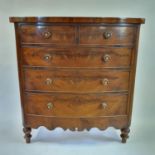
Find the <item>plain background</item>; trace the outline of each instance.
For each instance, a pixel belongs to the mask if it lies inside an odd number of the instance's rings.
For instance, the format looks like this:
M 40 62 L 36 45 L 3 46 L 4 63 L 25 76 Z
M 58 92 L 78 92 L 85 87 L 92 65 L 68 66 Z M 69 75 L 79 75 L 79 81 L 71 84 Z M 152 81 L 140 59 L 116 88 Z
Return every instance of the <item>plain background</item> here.
M 155 102 L 155 80 L 155 54 L 154 50 L 155 40 L 155 0 L 0 0 L 0 155 L 10 155 L 14 154 L 19 155 L 29 154 L 40 155 L 52 154 L 57 155 L 73 154 L 77 155 L 82 154 L 98 155 L 103 154 L 119 154 L 128 155 L 126 154 L 141 155 L 155 155 Z M 25 144 L 23 138 L 20 103 L 18 83 L 16 59 L 16 52 L 14 30 L 13 24 L 9 23 L 9 16 L 89 16 L 112 17 L 141 17 L 146 18 L 146 24 L 141 26 L 141 32 L 139 46 L 139 50 L 136 81 L 132 123 L 130 137 L 127 144 L 121 144 L 119 136 L 120 132 L 110 128 L 104 132 L 97 129 L 93 129 L 89 132 L 76 132 L 76 133 L 68 131 L 65 132 L 61 129 L 57 129 L 51 132 L 44 128 L 43 127 L 37 130 L 33 130 L 33 134 L 32 143 L 29 145 Z

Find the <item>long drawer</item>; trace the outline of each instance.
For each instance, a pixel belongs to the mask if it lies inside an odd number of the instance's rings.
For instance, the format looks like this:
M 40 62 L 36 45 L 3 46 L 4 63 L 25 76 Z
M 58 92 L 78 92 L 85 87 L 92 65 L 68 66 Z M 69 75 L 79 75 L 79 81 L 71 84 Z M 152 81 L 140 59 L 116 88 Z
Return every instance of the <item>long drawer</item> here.
M 51 70 L 30 69 L 29 69 L 25 69 L 24 73 L 25 75 L 25 90 L 30 91 L 37 91 L 66 92 L 83 93 L 100 92 L 109 92 L 126 91 L 128 90 L 129 72 L 127 71 L 123 71 L 117 70 L 119 71 L 111 70 L 62 70 L 58 69 L 60 70 L 55 69 Z
M 119 95 L 118 94 L 112 95 L 92 95 L 94 94 L 88 95 L 71 95 L 63 94 L 59 95 L 45 94 L 33 94 L 27 93 L 25 94 L 26 108 L 26 113 L 29 114 L 42 115 L 46 116 L 61 117 L 92 117 L 105 116 L 126 115 L 127 103 L 127 95 L 123 94 Z
M 130 65 L 131 58 L 132 48 L 81 48 L 59 48 L 39 47 L 23 47 L 22 49 L 23 57 L 23 61 L 24 65 L 35 66 L 56 67 L 82 67 L 86 67 L 93 68 L 91 67 L 110 68 L 114 68 L 119 67 L 117 68 L 125 67 L 129 67 Z

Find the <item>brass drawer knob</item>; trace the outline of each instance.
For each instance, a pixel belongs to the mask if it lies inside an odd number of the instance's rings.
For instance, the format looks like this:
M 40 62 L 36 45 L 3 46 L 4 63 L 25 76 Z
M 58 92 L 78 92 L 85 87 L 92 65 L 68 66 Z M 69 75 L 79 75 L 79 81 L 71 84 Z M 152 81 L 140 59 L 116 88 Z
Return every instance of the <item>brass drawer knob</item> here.
M 109 84 L 109 80 L 106 78 L 105 78 L 101 80 L 101 83 L 106 86 L 107 85 Z
M 103 59 L 104 62 L 108 62 L 111 58 L 110 55 L 106 54 L 105 54 L 102 59 Z
M 107 106 L 107 104 L 108 103 L 105 102 L 101 103 L 101 104 L 104 110 Z
M 103 35 L 105 39 L 107 39 L 111 38 L 112 34 L 111 32 L 104 32 L 104 34 Z
M 44 31 L 42 34 L 42 35 L 45 39 L 49 39 L 52 35 L 52 33 L 48 31 Z
M 50 101 L 48 104 L 47 102 L 47 107 L 49 110 L 53 108 L 53 105 Z
M 45 54 L 44 56 L 44 60 L 48 61 L 52 59 L 52 56 L 49 54 Z
M 51 85 L 53 81 L 51 78 L 47 78 L 45 82 L 47 85 Z

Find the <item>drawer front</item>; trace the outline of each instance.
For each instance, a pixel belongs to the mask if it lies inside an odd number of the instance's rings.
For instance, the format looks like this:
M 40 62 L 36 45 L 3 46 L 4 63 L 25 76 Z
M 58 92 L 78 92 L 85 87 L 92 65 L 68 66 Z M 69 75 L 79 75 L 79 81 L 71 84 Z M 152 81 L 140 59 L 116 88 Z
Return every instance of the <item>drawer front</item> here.
M 135 39 L 136 29 L 135 27 L 113 26 L 81 26 L 80 29 L 80 44 L 89 44 L 94 45 L 92 44 L 101 45 L 132 45 L 134 43 Z
M 96 67 L 106 68 L 111 67 L 128 67 L 130 66 L 130 62 L 132 49 L 130 48 L 79 48 L 61 49 L 57 49 L 40 47 L 36 48 L 30 48 L 24 47 L 26 48 L 22 48 L 23 57 L 24 63 L 24 65 L 37 66 L 58 67 L 91 67 L 89 68 Z
M 21 42 L 24 43 L 44 43 L 61 44 L 70 44 L 75 43 L 75 27 L 71 26 L 44 26 L 26 25 L 22 25 L 20 30 L 21 38 Z
M 49 94 L 50 95 L 44 94 L 45 95 L 37 94 L 26 94 L 25 97 L 26 105 L 25 103 L 26 109 L 26 113 L 29 114 L 44 115 L 48 116 L 67 117 L 90 117 L 107 116 L 122 115 L 126 115 L 127 103 L 127 95 L 77 95 L 66 95 L 61 94 L 59 97 L 59 95 L 55 95 Z
M 35 70 L 27 69 L 29 70 L 25 70 L 25 90 L 29 91 L 44 91 L 61 92 L 84 93 L 89 92 L 87 93 L 94 92 L 111 92 L 124 91 L 128 90 L 129 72 L 125 71 L 102 71 L 104 70 L 99 71 L 87 70 L 79 71 L 75 70 L 71 71 L 67 71 L 59 70 L 60 71 L 52 70 Z

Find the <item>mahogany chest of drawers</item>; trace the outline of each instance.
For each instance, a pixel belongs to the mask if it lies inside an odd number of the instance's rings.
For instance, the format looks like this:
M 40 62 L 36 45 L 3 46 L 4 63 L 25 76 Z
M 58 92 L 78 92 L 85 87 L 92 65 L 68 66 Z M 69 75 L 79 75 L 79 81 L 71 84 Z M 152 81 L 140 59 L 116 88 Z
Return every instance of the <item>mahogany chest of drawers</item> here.
M 131 120 L 133 96 L 135 75 L 140 24 L 144 23 L 144 19 L 140 18 L 127 18 L 123 19 L 119 18 L 105 18 L 71 17 L 10 17 L 10 22 L 14 22 L 15 26 L 17 51 L 18 66 L 21 98 L 21 102 L 23 117 L 23 123 L 26 142 L 30 144 L 31 134 L 31 128 L 37 128 L 40 126 L 44 126 L 49 129 L 53 129 L 57 127 L 61 127 L 64 129 L 76 130 L 80 131 L 84 129 L 88 130 L 93 127 L 97 127 L 101 130 L 111 126 L 121 130 L 121 134 L 122 142 L 125 143 L 128 136 Z

